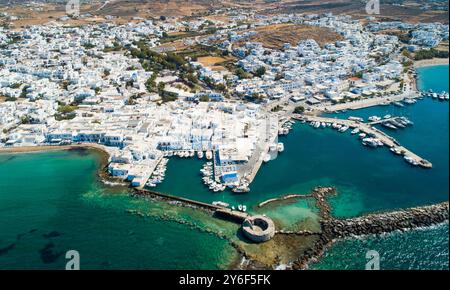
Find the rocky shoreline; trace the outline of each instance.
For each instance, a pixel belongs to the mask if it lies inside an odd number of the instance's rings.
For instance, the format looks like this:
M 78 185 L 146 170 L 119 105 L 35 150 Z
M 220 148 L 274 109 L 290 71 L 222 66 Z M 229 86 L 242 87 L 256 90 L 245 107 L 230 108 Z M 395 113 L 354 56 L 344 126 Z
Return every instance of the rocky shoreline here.
M 339 220 L 341 219 L 332 219 L 323 221 L 322 225 L 325 235 L 336 238 L 344 238 L 349 236 L 369 234 L 380 234 L 397 230 L 403 230 L 421 227 L 426 227 L 448 221 L 449 217 L 449 202 L 445 202 L 439 204 L 419 207 L 384 213 L 378 213 L 370 214 L 360 217 L 349 219 Z
M 449 221 L 449 202 L 444 202 L 439 204 L 417 207 L 389 212 L 374 213 L 355 218 L 344 219 L 328 218 L 321 221 L 322 232 L 319 236 L 318 240 L 312 248 L 304 253 L 297 261 L 293 262 L 292 269 L 307 269 L 309 262 L 317 261 L 327 247 L 331 246 L 336 240 L 351 237 L 388 233 L 400 230 L 403 231 L 422 227 L 426 227 L 443 223 Z

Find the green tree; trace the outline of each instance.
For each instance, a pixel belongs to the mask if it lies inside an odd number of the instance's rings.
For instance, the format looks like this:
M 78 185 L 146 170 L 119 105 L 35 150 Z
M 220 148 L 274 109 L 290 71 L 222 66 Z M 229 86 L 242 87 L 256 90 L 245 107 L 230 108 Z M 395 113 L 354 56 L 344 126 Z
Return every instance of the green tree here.
M 255 76 L 260 77 L 262 77 L 266 72 L 266 68 L 262 66 L 258 68 L 255 72 Z
M 296 108 L 295 106 L 294 113 L 296 114 L 300 114 L 304 113 L 305 109 L 303 106 L 297 106 Z
M 207 95 L 204 95 L 200 97 L 199 100 L 201 102 L 209 102 L 210 99 L 209 98 Z

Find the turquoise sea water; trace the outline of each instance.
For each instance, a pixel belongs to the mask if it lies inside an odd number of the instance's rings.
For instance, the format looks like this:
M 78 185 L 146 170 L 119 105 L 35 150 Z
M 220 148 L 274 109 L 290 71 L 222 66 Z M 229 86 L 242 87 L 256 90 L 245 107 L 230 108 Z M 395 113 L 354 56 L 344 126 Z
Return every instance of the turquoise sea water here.
M 449 252 L 448 243 L 449 229 L 448 224 L 401 233 L 397 232 L 381 236 L 341 241 L 336 244 L 328 251 L 324 255 L 319 263 L 310 265 L 311 269 L 344 269 L 361 270 L 365 269 L 365 265 L 368 261 L 365 256 L 368 250 L 375 250 L 379 253 L 380 261 L 380 269 L 385 270 L 395 270 L 399 269 L 408 270 L 418 270 L 422 269 L 433 270 L 444 270 L 449 268 Z
M 100 157 L 95 153 L 85 154 L 76 151 L 24 154 L 0 154 L 0 221 L 0 232 L 0 269 L 31 268 L 64 268 L 64 253 L 71 248 L 80 251 L 82 268 L 119 269 L 178 269 L 225 268 L 238 256 L 225 241 L 214 236 L 174 222 L 142 217 L 128 213 L 128 209 L 138 209 L 158 216 L 171 210 L 146 201 L 131 197 L 119 189 L 105 188 L 96 181 L 95 173 Z M 314 129 L 307 125 L 297 123 L 290 135 L 279 139 L 285 143 L 285 151 L 274 160 L 263 165 L 248 194 L 214 193 L 203 187 L 199 173 L 203 160 L 171 158 L 169 164 L 165 182 L 156 188 L 160 191 L 204 201 L 223 200 L 235 205 L 241 203 L 251 207 L 264 200 L 287 193 L 307 193 L 315 186 L 328 185 L 337 186 L 338 195 L 332 199 L 333 214 L 337 216 L 355 216 L 368 212 L 427 204 L 448 200 L 449 103 L 427 99 L 401 109 L 392 106 L 371 108 L 338 115 L 341 119 L 350 115 L 367 117 L 371 115 L 403 114 L 415 122 L 414 127 L 390 133 L 404 145 L 433 163 L 433 170 L 412 167 L 385 148 L 373 150 L 364 147 L 356 137 L 329 129 Z M 330 269 L 361 268 L 366 248 L 376 249 L 386 257 L 384 268 L 448 268 L 448 224 L 440 228 L 417 231 L 385 237 L 341 242 L 331 249 L 314 268 Z M 281 221 L 289 228 L 297 218 L 314 218 L 315 210 L 306 202 L 296 202 L 283 207 L 268 209 L 268 215 Z M 448 65 L 420 69 L 419 86 L 424 89 L 432 88 L 436 91 L 448 90 Z M 170 213 L 187 220 L 194 213 Z M 434 257 L 446 257 L 446 263 Z M 205 224 L 213 221 L 202 218 Z
M 53 152 L 15 155 L 9 154 L 0 155 L 0 269 L 64 269 L 66 261 L 65 256 L 66 251 L 73 249 L 80 252 L 81 269 L 213 269 L 227 267 L 227 263 L 236 257 L 233 249 L 224 241 L 212 235 L 193 230 L 184 225 L 168 221 L 159 221 L 152 218 L 143 218 L 126 212 L 127 209 L 135 209 L 152 210 L 149 202 L 133 198 L 121 192 L 103 190 L 95 180 L 95 173 L 98 167 L 99 157 L 96 153 L 83 154 L 75 151 Z

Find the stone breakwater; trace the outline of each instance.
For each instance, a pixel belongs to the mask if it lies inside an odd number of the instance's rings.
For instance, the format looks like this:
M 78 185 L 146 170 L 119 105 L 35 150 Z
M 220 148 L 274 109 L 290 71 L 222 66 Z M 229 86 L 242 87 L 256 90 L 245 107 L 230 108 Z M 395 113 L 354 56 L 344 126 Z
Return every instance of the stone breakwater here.
M 295 259 L 288 263 L 287 268 L 294 269 L 307 269 L 309 263 L 316 261 L 320 258 L 326 248 L 330 246 L 337 240 L 349 237 L 381 234 L 412 229 L 440 224 L 449 220 L 449 202 L 388 212 L 373 213 L 358 217 L 345 219 L 334 218 L 331 214 L 331 208 L 327 198 L 337 193 L 334 187 L 315 187 L 310 194 L 302 195 L 292 194 L 262 202 L 258 207 L 263 207 L 270 203 L 298 198 L 314 198 L 319 211 L 320 221 L 320 232 L 305 231 L 290 231 L 282 230 L 276 231 L 272 247 L 278 247 L 278 243 L 292 242 L 293 238 L 311 237 L 315 240 Z M 213 216 L 225 210 L 231 210 L 209 204 L 151 191 L 133 189 L 133 194 L 135 195 L 167 202 L 174 205 L 188 207 L 205 211 Z M 269 269 L 276 267 L 276 261 L 260 263 L 260 257 L 249 254 L 242 241 L 237 241 L 220 232 L 217 237 L 227 240 L 231 246 L 235 248 L 241 258 L 245 258 L 247 262 L 238 268 L 245 269 Z M 200 230 L 216 234 L 209 229 L 203 229 L 193 223 L 188 224 Z M 181 223 L 189 223 L 183 220 L 176 220 Z
M 426 227 L 448 221 L 449 217 L 449 202 L 443 202 L 445 203 L 408 209 L 391 212 L 370 214 L 360 217 L 342 220 L 336 219 L 324 220 L 322 223 L 322 227 L 326 235 L 336 238 L 343 238 L 355 235 L 380 234 L 397 230 L 403 230 L 421 227 Z
M 292 269 L 303 269 L 307 268 L 309 263 L 317 260 L 323 253 L 325 249 L 338 239 L 355 236 L 361 236 L 375 234 L 382 234 L 400 230 L 400 231 L 430 226 L 449 221 L 449 202 L 444 202 L 439 204 L 417 207 L 390 212 L 378 213 L 374 213 L 355 218 L 345 219 L 326 218 L 321 221 L 322 232 L 314 245 L 300 256 L 297 261 L 292 262 Z

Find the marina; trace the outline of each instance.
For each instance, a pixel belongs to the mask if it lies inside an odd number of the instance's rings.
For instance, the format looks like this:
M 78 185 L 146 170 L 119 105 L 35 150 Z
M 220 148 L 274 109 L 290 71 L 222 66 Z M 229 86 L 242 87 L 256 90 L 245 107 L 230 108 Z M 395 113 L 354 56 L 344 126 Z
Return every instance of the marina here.
M 424 168 L 432 168 L 432 163 L 417 155 L 413 152 L 402 146 L 393 138 L 385 133 L 371 126 L 371 122 L 367 124 L 359 121 L 313 116 L 308 116 L 296 116 L 293 118 L 302 121 L 312 122 L 312 126 L 317 128 L 321 125 L 318 124 L 332 124 L 331 126 L 342 133 L 346 131 L 350 128 L 358 129 L 359 131 L 364 133 L 363 137 L 369 135 L 373 137 L 361 139 L 363 144 L 372 147 L 377 147 L 385 145 L 390 148 L 395 148 L 396 151 L 401 152 L 407 162 L 415 166 L 420 166 Z M 396 120 L 396 118 L 388 118 L 383 122 L 391 122 Z M 375 122 L 381 122 L 380 120 Z

